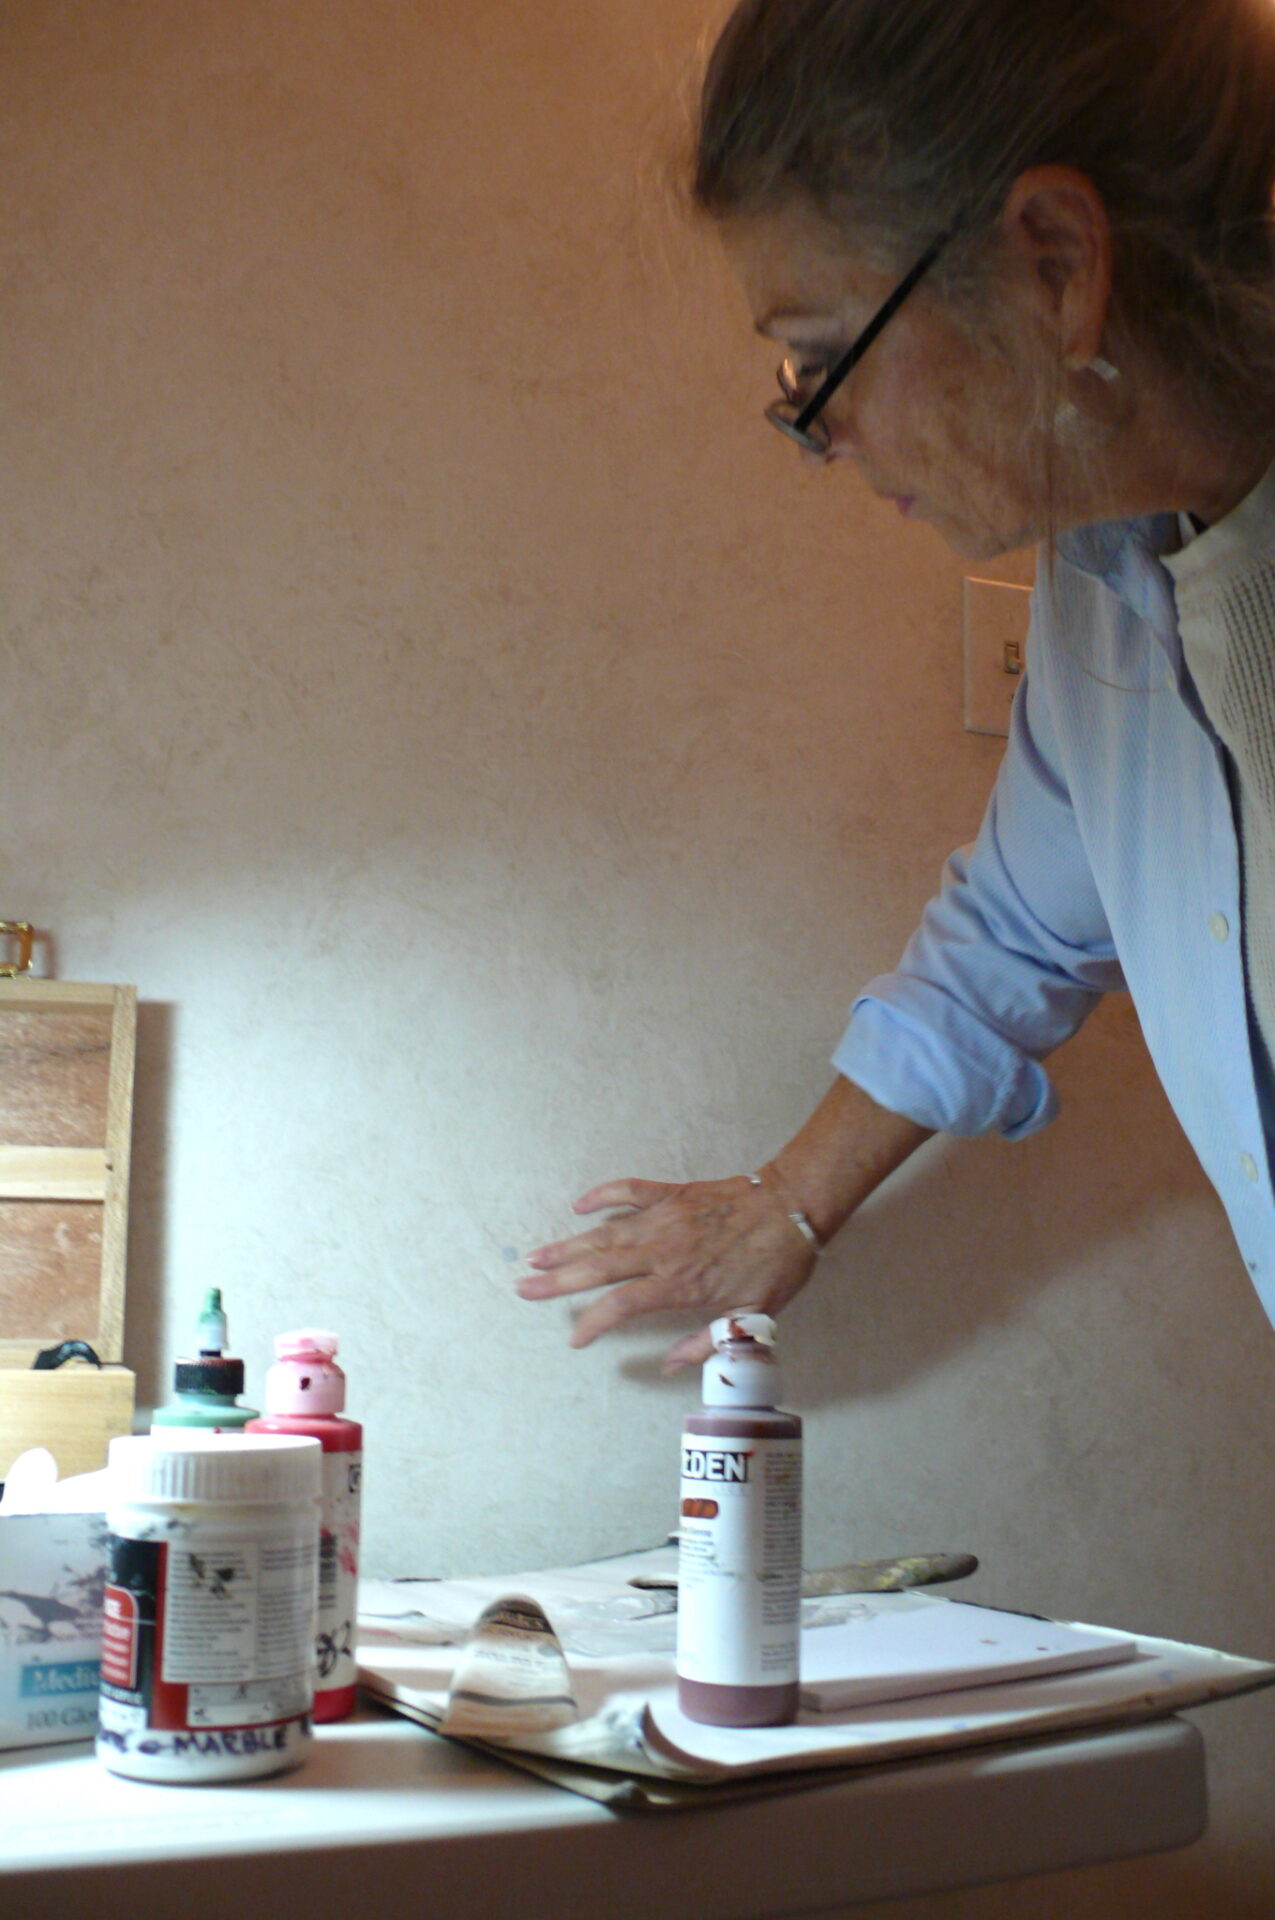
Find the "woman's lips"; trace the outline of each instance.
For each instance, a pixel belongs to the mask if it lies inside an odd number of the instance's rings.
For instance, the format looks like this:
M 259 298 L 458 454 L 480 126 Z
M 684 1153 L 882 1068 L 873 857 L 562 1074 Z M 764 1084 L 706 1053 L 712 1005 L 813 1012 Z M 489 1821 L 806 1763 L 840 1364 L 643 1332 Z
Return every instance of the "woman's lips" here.
M 918 496 L 909 494 L 902 494 L 891 491 L 888 486 L 873 485 L 873 490 L 877 497 L 888 503 L 893 504 L 902 515 L 907 516 L 914 510 Z

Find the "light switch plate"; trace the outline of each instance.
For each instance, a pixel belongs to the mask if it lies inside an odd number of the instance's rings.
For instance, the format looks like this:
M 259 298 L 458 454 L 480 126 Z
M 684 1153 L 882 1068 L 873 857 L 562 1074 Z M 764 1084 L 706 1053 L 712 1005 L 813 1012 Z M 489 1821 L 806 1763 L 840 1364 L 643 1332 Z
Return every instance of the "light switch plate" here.
M 1010 708 L 1025 662 L 1031 588 L 1027 586 L 966 576 L 963 582 L 964 668 L 964 726 L 967 731 L 1003 736 L 1008 735 Z

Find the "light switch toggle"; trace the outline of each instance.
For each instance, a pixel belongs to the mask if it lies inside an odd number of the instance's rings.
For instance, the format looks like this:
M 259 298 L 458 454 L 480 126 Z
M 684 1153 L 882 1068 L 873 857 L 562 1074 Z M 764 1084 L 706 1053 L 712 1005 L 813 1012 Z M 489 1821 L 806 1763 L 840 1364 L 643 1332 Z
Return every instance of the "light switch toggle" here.
M 1027 642 L 1031 588 L 1021 585 L 967 576 L 963 582 L 964 652 L 964 727 L 971 732 L 1004 736 L 1008 735 L 1011 704 L 1027 664 Z

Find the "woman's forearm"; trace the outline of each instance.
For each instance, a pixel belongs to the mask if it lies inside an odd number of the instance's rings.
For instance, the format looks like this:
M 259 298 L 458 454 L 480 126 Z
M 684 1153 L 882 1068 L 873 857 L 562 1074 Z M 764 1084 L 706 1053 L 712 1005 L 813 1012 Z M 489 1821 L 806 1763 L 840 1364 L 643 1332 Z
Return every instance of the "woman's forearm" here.
M 840 1075 L 798 1133 L 760 1170 L 767 1185 L 774 1185 L 809 1221 L 821 1245 L 827 1243 L 861 1203 L 933 1133 L 880 1105 L 854 1083 Z

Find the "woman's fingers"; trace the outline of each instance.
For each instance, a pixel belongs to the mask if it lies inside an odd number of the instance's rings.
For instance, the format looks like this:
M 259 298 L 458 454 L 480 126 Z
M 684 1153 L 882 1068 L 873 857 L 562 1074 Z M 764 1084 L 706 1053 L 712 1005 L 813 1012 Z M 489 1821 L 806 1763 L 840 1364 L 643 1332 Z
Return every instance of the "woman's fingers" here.
M 516 1290 L 526 1299 L 542 1299 L 630 1280 L 651 1270 L 642 1235 L 631 1225 L 638 1217 L 630 1214 L 569 1238 L 533 1250 L 526 1258 L 530 1272 L 519 1277 Z
M 628 1207 L 644 1210 L 679 1190 L 678 1184 L 629 1178 L 599 1184 L 573 1202 L 572 1210 L 578 1213 L 591 1213 L 605 1208 Z
M 526 1257 L 526 1263 L 542 1273 L 550 1273 L 584 1258 L 621 1254 L 634 1243 L 634 1236 L 624 1233 L 624 1218 L 562 1240 L 551 1240 L 547 1246 L 537 1246 Z M 572 1213 L 598 1213 L 605 1208 L 634 1208 L 634 1212 L 644 1212 L 681 1189 L 665 1181 L 607 1181 L 603 1187 L 592 1187 L 572 1203 Z M 602 1273 L 592 1284 L 596 1286 L 630 1277 L 621 1273 Z M 540 1292 L 527 1298 L 544 1298 Z
M 633 1279 L 625 1285 L 610 1290 L 578 1316 L 573 1324 L 570 1339 L 571 1347 L 581 1348 L 592 1344 L 596 1339 L 632 1318 L 657 1308 L 664 1304 L 659 1295 L 659 1282 L 653 1277 Z
M 659 1272 L 674 1278 L 698 1252 L 699 1224 L 683 1202 L 699 1190 L 671 1184 L 625 1180 L 601 1186 L 575 1204 L 579 1212 L 620 1205 L 631 1210 L 585 1232 L 535 1249 L 525 1257 L 529 1272 L 518 1278 L 516 1289 L 524 1299 L 543 1299 L 605 1286 Z
M 662 1365 L 663 1371 L 671 1373 L 691 1365 L 701 1364 L 709 1358 L 715 1349 L 711 1329 L 703 1328 L 698 1332 L 679 1341 L 666 1353 Z
M 633 1280 L 649 1271 L 649 1261 L 639 1249 L 625 1251 L 600 1248 L 580 1247 L 573 1252 L 542 1264 L 533 1262 L 536 1270 L 518 1277 L 515 1289 L 521 1297 L 529 1300 L 548 1299 Z
M 695 1312 L 702 1327 L 675 1346 L 666 1363 L 672 1370 L 705 1358 L 712 1345 L 702 1321 L 748 1306 L 776 1313 L 808 1279 L 815 1260 L 779 1196 L 744 1176 L 727 1180 L 680 1184 L 627 1180 L 603 1183 L 574 1203 L 581 1213 L 620 1206 L 629 1210 L 591 1230 L 534 1250 L 516 1287 L 522 1297 L 533 1301 L 605 1288 L 605 1294 L 582 1311 L 573 1325 L 572 1345 L 584 1347 L 624 1322 L 649 1312 L 673 1310 Z

